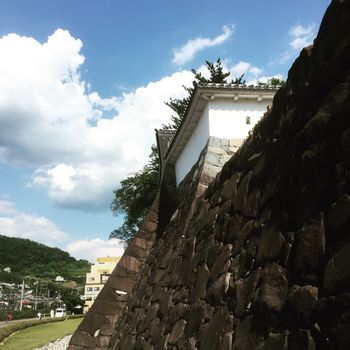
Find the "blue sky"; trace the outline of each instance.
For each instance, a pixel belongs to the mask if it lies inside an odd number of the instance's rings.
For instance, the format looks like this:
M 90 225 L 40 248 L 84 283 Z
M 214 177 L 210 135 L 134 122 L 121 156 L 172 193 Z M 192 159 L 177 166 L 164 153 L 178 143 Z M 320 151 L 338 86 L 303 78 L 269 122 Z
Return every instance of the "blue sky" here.
M 249 84 L 275 76 L 286 78 L 288 70 L 302 48 L 312 42 L 329 2 L 324 0 L 284 1 L 261 0 L 197 1 L 180 1 L 54 0 L 0 0 L 0 234 L 28 238 L 67 250 L 75 257 L 93 260 L 96 255 L 119 253 L 118 243 L 107 241 L 109 233 L 121 223 L 121 218 L 113 217 L 109 209 L 113 190 L 123 178 L 139 169 L 146 163 L 151 144 L 155 142 L 153 130 L 169 120 L 172 111 L 162 103 L 170 97 L 183 97 L 182 84 L 189 85 L 192 79 L 190 68 L 201 69 L 205 60 L 213 61 L 220 57 L 233 76 L 244 74 Z

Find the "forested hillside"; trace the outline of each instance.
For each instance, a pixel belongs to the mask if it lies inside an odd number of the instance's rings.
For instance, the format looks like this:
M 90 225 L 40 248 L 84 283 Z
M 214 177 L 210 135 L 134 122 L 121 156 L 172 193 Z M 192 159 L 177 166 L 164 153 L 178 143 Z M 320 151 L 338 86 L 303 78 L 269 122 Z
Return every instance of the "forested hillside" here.
M 88 261 L 84 260 L 77 260 L 64 251 L 57 248 L 52 248 L 27 239 L 8 237 L 0 235 L 0 281 L 5 282 L 20 282 L 23 276 L 33 276 L 52 279 L 59 275 L 63 277 L 67 280 L 73 280 L 79 282 L 84 282 L 85 274 L 90 269 L 90 265 Z M 4 272 L 3 269 L 7 267 L 11 267 L 11 273 Z

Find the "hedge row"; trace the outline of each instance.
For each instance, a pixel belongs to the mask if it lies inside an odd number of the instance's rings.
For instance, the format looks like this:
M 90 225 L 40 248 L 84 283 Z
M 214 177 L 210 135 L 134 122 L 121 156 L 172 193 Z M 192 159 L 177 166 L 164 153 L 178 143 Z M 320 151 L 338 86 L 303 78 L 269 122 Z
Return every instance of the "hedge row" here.
M 14 323 L 9 322 L 9 324 L 1 328 L 0 329 L 0 342 L 3 342 L 2 341 L 13 333 L 24 329 L 30 327 L 44 324 L 48 323 L 64 321 L 64 320 L 69 319 L 83 317 L 83 315 L 70 315 L 70 316 L 58 318 L 49 318 L 38 320 L 31 320 L 19 322 L 12 322 Z

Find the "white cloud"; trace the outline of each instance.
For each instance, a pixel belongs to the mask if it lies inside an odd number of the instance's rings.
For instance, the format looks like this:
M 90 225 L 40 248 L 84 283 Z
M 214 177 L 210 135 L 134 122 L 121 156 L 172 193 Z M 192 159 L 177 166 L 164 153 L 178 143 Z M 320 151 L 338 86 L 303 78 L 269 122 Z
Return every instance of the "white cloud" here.
M 124 252 L 123 246 L 123 242 L 116 239 L 104 240 L 97 238 L 96 239 L 84 240 L 79 240 L 68 244 L 65 249 L 69 254 L 73 256 L 77 259 L 85 259 L 93 263 L 97 257 L 116 256 L 121 256 Z
M 280 54 L 279 54 L 277 58 L 271 59 L 267 65 L 282 65 L 287 63 L 293 60 L 302 48 L 309 46 L 313 41 L 316 35 L 316 24 L 310 24 L 305 26 L 300 24 L 296 24 L 289 31 L 289 35 L 291 39 L 288 44 L 289 48 Z
M 252 65 L 251 63 L 243 61 L 240 61 L 229 69 L 231 73 L 232 77 L 240 77 L 243 73 L 244 75 L 244 79 L 249 80 L 255 78 L 261 74 L 263 70 L 259 68 Z
M 197 53 L 202 50 L 209 47 L 217 46 L 223 43 L 233 34 L 234 30 L 234 25 L 226 25 L 222 27 L 223 33 L 213 39 L 201 37 L 194 39 L 190 39 L 185 45 L 180 48 L 174 50 L 174 54 L 172 62 L 178 65 L 182 65 L 192 60 Z
M 42 216 L 32 213 L 27 213 L 19 212 L 15 207 L 14 203 L 9 200 L 0 200 L 0 234 L 12 237 L 26 238 L 32 240 L 51 246 L 68 239 L 68 234 L 59 229 L 53 222 Z
M 46 188 L 54 204 L 63 207 L 71 207 L 88 210 L 108 209 L 112 194 L 112 189 L 127 175 L 140 169 L 147 161 L 151 145 L 155 142 L 154 129 L 169 121 L 172 111 L 163 103 L 171 97 L 183 97 L 185 93 L 182 84 L 189 85 L 193 79 L 190 71 L 178 72 L 118 97 L 103 98 L 89 88 L 89 84 L 81 79 L 80 70 L 85 58 L 81 54 L 82 42 L 72 37 L 68 31 L 58 29 L 43 44 L 31 38 L 10 34 L 0 39 L 0 163 L 33 167 L 35 171 L 27 185 Z M 104 111 L 108 111 L 108 117 L 104 116 Z
M 311 24 L 306 26 L 299 24 L 294 26 L 290 29 L 289 34 L 292 38 L 292 39 L 289 43 L 290 47 L 294 50 L 300 50 L 305 47 L 311 44 L 313 40 L 316 35 L 316 31 L 315 33 L 316 28 L 315 24 Z

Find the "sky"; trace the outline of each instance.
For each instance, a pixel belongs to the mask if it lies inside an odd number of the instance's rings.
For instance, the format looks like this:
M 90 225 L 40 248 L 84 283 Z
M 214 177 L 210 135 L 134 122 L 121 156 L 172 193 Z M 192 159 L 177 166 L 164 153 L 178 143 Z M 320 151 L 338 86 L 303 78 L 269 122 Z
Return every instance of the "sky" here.
M 155 142 L 154 129 L 169 121 L 172 111 L 163 103 L 171 98 L 185 97 L 184 85 L 190 86 L 193 77 L 191 68 L 205 72 L 204 60 L 214 61 L 219 57 L 233 78 L 243 74 L 248 84 L 274 76 L 286 79 L 290 67 L 302 48 L 311 44 L 316 35 L 324 13 L 330 1 L 318 0 L 220 0 L 215 2 L 207 0 L 178 1 L 150 0 L 0 0 L 0 234 L 25 238 L 68 251 L 72 256 L 93 261 L 98 256 L 122 254 L 122 243 L 116 240 L 108 240 L 109 233 L 122 224 L 122 216 L 114 217 L 110 209 L 113 193 L 123 179 L 141 169 L 147 162 L 151 147 Z

